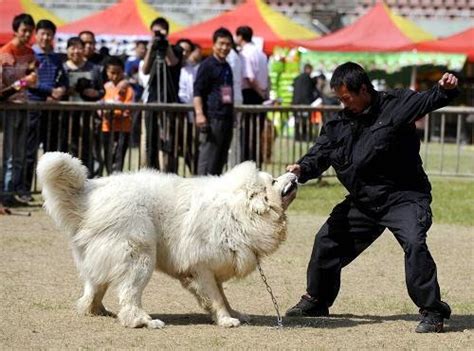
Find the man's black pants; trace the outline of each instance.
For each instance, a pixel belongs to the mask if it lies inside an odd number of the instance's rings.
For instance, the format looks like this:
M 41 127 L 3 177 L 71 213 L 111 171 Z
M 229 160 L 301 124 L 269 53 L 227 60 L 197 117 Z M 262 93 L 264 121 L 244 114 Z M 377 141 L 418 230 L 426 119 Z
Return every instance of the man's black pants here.
M 156 113 L 151 111 L 146 114 L 145 120 L 146 132 L 146 153 L 147 167 L 154 168 L 166 173 L 177 173 L 178 169 L 178 161 L 174 147 L 176 126 L 176 116 L 166 116 L 161 113 Z M 159 151 L 162 151 L 162 157 L 163 164 L 160 165 L 159 156 Z
M 339 291 L 341 269 L 352 261 L 378 238 L 386 228 L 390 230 L 404 250 L 406 282 L 409 295 L 417 306 L 425 309 L 438 310 L 440 301 L 440 290 L 437 279 L 436 266 L 426 244 L 426 234 L 431 225 L 430 197 L 421 195 L 415 199 L 405 200 L 389 207 L 388 211 L 379 215 L 369 215 L 359 210 L 350 199 L 346 199 L 334 208 L 329 218 L 317 234 L 307 272 L 307 293 L 328 306 L 332 305 Z
M 197 175 L 218 175 L 222 174 L 223 168 L 227 162 L 228 154 L 232 139 L 233 125 L 232 119 L 224 120 L 209 118 L 207 133 L 201 133 L 200 138 L 205 139 L 200 141 L 197 171 Z

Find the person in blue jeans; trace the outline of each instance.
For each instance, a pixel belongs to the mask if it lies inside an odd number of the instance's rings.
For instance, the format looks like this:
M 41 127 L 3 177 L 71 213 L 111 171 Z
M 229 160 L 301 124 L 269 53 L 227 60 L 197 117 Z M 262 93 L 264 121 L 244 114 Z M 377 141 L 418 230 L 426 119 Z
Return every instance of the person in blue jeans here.
M 36 26 L 35 33 L 36 43 L 33 48 L 37 62 L 38 85 L 34 88 L 28 90 L 28 100 L 33 101 L 59 101 L 65 96 L 68 86 L 68 82 L 60 56 L 54 52 L 53 43 L 56 30 L 55 24 L 49 20 L 39 20 Z M 25 201 L 32 201 L 31 192 L 30 194 L 39 145 L 42 143 L 44 151 L 54 151 L 58 150 L 58 127 L 59 121 L 57 113 L 50 111 L 29 111 L 28 117 L 25 184 L 27 193 L 21 197 Z

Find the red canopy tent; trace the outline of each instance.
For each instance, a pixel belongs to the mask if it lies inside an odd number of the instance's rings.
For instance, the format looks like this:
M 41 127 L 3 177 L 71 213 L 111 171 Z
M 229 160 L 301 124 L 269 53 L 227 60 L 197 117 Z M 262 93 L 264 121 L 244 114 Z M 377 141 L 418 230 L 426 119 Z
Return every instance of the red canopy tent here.
M 27 13 L 31 15 L 35 21 L 39 21 L 41 19 L 49 19 L 57 25 L 61 25 L 63 21 L 52 13 L 39 6 L 30 0 L 0 0 L 0 45 L 4 44 L 10 40 L 13 36 L 12 23 L 14 17 L 22 13 Z
M 424 52 L 454 53 L 461 53 L 467 55 L 467 60 L 470 62 L 474 62 L 474 27 L 471 28 L 456 34 L 437 40 L 418 43 L 410 47 L 415 48 L 419 51 Z
M 435 38 L 418 27 L 412 22 L 400 16 L 393 13 L 383 2 L 379 2 L 366 14 L 350 25 L 316 40 L 302 41 L 296 41 L 293 43 L 311 50 L 320 51 L 335 51 L 358 52 L 362 51 L 383 52 L 398 51 L 400 47 L 419 42 L 433 39 Z
M 220 27 L 224 27 L 230 30 L 234 34 L 238 26 L 247 25 L 251 26 L 254 32 L 254 36 L 263 39 L 264 50 L 267 54 L 271 54 L 274 46 L 287 46 L 289 41 L 293 39 L 306 39 L 315 38 L 320 35 L 294 22 L 280 13 L 274 10 L 261 0 L 248 0 L 243 4 L 238 6 L 231 10 L 211 19 L 195 25 L 188 27 L 182 31 L 174 33 L 170 36 L 170 40 L 175 41 L 181 38 L 187 38 L 207 49 L 212 48 L 212 35 L 214 31 Z
M 108 37 L 112 38 L 119 37 L 123 38 L 126 37 L 150 37 L 150 32 L 149 25 L 155 18 L 160 16 L 160 13 L 156 11 L 142 0 L 124 0 L 103 10 L 86 17 L 62 26 L 58 29 L 58 33 L 62 35 L 77 35 L 80 31 L 89 30 L 93 32 L 98 37 Z M 172 21 L 170 21 L 170 33 L 182 28 Z

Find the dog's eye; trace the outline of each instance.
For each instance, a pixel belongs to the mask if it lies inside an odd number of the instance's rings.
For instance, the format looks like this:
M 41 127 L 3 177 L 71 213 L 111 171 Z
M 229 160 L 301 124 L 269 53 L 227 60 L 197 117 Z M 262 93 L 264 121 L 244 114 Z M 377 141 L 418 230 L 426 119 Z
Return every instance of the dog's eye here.
M 272 181 L 272 185 L 274 185 L 277 181 L 278 180 L 274 179 Z

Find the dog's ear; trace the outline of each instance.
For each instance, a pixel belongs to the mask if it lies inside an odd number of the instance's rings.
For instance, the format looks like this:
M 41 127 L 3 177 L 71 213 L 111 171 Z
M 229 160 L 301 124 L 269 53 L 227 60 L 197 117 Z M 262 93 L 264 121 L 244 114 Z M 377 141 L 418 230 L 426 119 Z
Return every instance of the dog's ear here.
M 270 207 L 265 189 L 262 187 L 258 187 L 260 188 L 253 188 L 249 189 L 248 196 L 249 207 L 250 207 L 252 211 L 260 215 L 265 213 L 269 211 Z
M 258 170 L 255 163 L 250 161 L 247 161 L 235 166 L 224 175 L 224 179 L 227 180 L 226 184 L 226 188 L 231 191 L 239 191 L 248 187 L 248 186 L 256 183 L 258 179 Z

